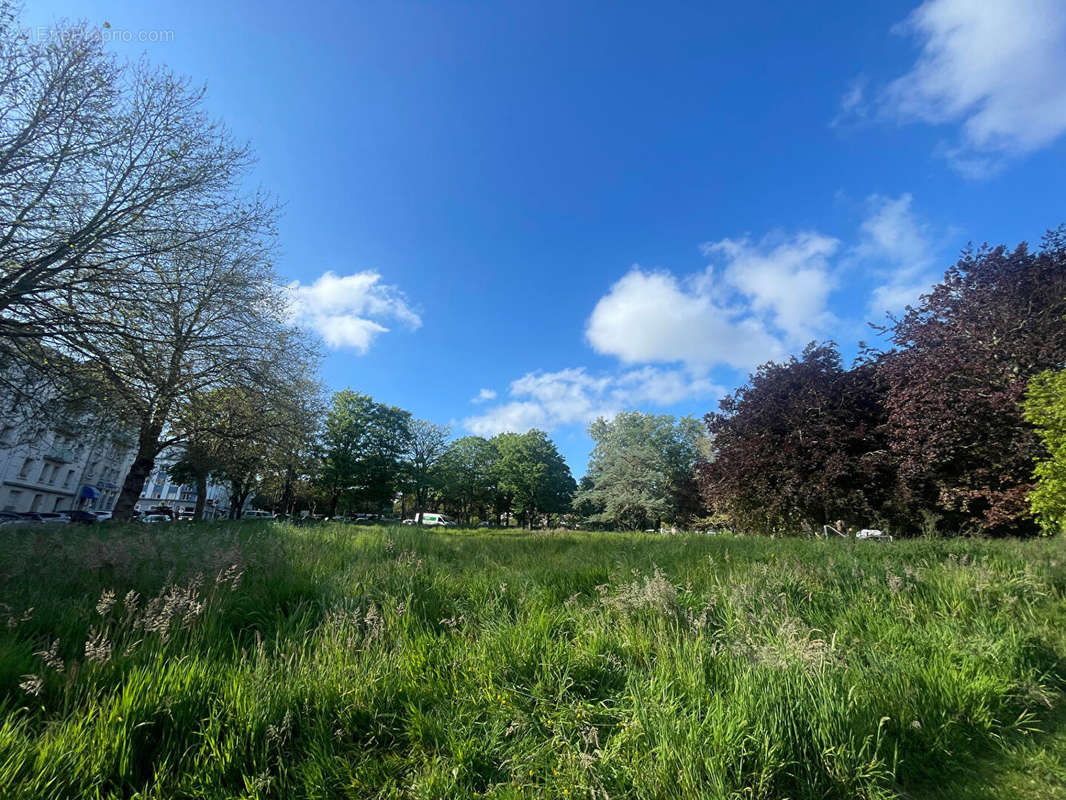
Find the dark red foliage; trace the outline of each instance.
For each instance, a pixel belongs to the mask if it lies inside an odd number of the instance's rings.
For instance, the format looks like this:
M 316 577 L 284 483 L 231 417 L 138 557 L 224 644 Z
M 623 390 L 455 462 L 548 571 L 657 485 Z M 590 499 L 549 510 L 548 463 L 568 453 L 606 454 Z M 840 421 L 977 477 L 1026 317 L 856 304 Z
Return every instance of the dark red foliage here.
M 705 416 L 713 442 L 714 460 L 700 466 L 700 483 L 707 505 L 735 525 L 760 532 L 799 533 L 843 518 L 847 524 L 866 524 L 884 504 L 883 491 L 892 481 L 885 471 L 886 455 L 880 432 L 883 414 L 873 382 L 873 366 L 864 363 L 849 371 L 843 368 L 835 344 L 810 344 L 801 355 L 784 364 L 768 363 L 757 369 L 746 386 L 721 401 L 721 412 Z
M 1024 244 L 1011 252 L 1003 247 L 968 250 L 931 292 L 884 329 L 894 348 L 844 370 L 834 345 L 808 346 L 801 358 L 760 367 L 745 386 L 722 402 L 722 412 L 706 416 L 715 458 L 700 468 L 700 486 L 710 507 L 737 526 L 763 532 L 799 532 L 842 517 L 848 524 L 887 523 L 895 533 L 916 533 L 935 517 L 942 532 L 978 532 L 998 535 L 1036 532 L 1028 507 L 1034 464 L 1043 453 L 1040 441 L 1022 416 L 1021 403 L 1029 380 L 1037 373 L 1066 366 L 1066 228 L 1047 234 L 1040 251 L 1032 254 Z
M 944 525 L 998 534 L 1033 532 L 1027 501 L 1035 461 L 1042 448 L 1031 427 L 1023 420 L 1020 406 L 1029 378 L 1045 369 L 1062 367 L 1066 357 L 1066 236 L 1062 229 L 1047 235 L 1040 252 L 1033 254 L 1023 244 L 1010 253 L 1004 246 L 967 252 L 933 291 L 887 329 L 896 348 L 879 359 L 878 379 L 885 389 L 886 439 L 898 462 L 897 495 L 900 508 L 912 522 L 923 508 L 945 514 Z

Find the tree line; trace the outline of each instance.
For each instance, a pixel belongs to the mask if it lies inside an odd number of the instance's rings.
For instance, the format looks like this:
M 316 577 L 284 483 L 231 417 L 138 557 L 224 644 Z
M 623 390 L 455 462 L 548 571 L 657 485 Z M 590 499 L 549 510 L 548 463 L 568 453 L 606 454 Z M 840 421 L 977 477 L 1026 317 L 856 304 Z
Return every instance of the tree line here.
M 350 389 L 333 393 L 327 401 L 318 398 L 316 385 L 308 383 L 298 392 L 272 398 L 270 393 L 241 398 L 228 391 L 201 410 L 219 418 L 192 426 L 171 476 L 205 487 L 209 477 L 229 484 L 236 508 L 251 496 L 258 506 L 290 517 L 305 512 L 332 518 L 363 514 L 410 516 L 426 510 L 445 512 L 461 523 L 515 524 L 530 527 L 562 526 L 630 530 L 689 524 L 700 517 L 701 505 L 695 471 L 702 435 L 698 420 L 628 412 L 594 422 L 590 431 L 597 444 L 580 487 L 553 441 L 544 431 L 507 432 L 491 437 L 465 436 L 450 440 L 450 430 Z
M 203 412 L 219 416 L 212 424 L 194 426 L 170 474 L 180 480 L 194 479 L 204 488 L 209 477 L 229 484 L 235 508 L 252 496 L 258 505 L 288 516 L 306 512 L 331 518 L 356 514 L 406 515 L 428 510 L 448 512 L 462 522 L 490 521 L 534 526 L 558 521 L 569 509 L 575 485 L 568 466 L 549 437 L 541 431 L 501 434 L 491 438 L 471 436 L 449 441 L 448 429 L 349 389 L 334 393 L 326 403 L 313 383 L 304 385 L 302 394 L 238 398 L 223 395 Z M 223 436 L 218 434 L 223 418 L 230 427 Z

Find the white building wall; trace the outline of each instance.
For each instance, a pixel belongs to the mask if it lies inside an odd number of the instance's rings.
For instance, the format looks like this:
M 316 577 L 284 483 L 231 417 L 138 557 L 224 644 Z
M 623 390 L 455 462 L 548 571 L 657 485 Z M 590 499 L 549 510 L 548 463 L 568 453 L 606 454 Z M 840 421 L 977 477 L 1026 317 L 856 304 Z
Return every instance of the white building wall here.
M 0 400 L 0 510 L 25 513 L 63 511 L 79 508 L 100 511 L 112 511 L 135 456 L 132 436 L 116 430 L 102 430 L 90 419 L 33 430 L 33 422 L 16 413 L 3 414 L 10 405 Z M 141 512 L 157 506 L 167 506 L 179 513 L 195 511 L 196 487 L 175 484 L 166 472 L 176 458 L 173 454 L 163 454 L 147 480 L 135 508 Z M 209 480 L 205 511 L 207 517 L 225 517 L 229 511 L 229 491 L 225 485 Z M 85 486 L 96 491 L 96 498 L 80 500 Z
M 145 512 L 156 507 L 165 506 L 180 514 L 190 514 L 195 511 L 197 497 L 195 485 L 183 485 L 173 482 L 168 475 L 168 470 L 175 460 L 174 456 L 165 454 L 160 457 L 145 483 L 140 497 L 135 507 L 137 511 Z M 228 489 L 224 484 L 209 480 L 207 486 L 207 496 L 205 504 L 205 516 L 209 518 L 225 517 L 229 513 L 230 497 Z
M 84 509 L 111 510 L 117 498 L 119 485 L 133 460 L 132 448 L 125 440 L 111 432 L 100 432 L 84 424 L 72 423 L 35 430 L 27 430 L 30 423 L 23 421 L 17 424 L 0 422 L 0 510 L 19 512 L 41 511 L 46 512 L 71 510 L 78 507 L 83 486 L 90 485 L 99 491 L 99 497 L 80 504 Z

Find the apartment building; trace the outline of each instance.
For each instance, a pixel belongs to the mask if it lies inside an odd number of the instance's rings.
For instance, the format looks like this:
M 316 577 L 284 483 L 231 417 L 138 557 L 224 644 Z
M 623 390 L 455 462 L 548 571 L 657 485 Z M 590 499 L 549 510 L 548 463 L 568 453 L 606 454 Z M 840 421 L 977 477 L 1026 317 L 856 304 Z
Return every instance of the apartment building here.
M 197 498 L 197 490 L 195 486 L 175 483 L 170 477 L 168 471 L 177 457 L 173 454 L 162 454 L 146 481 L 140 497 L 135 507 L 139 511 L 146 512 L 156 507 L 163 506 L 171 509 L 180 514 L 191 514 L 195 509 Z M 226 486 L 217 482 L 209 481 L 207 487 L 207 495 L 204 508 L 205 518 L 223 518 L 228 515 L 230 494 Z
M 0 397 L 0 510 L 19 513 L 67 511 L 77 509 L 112 512 L 135 456 L 133 434 L 103 424 L 88 414 L 75 419 L 63 419 L 63 414 L 35 417 L 21 412 L 17 400 Z M 163 453 L 149 477 L 134 508 L 140 512 L 165 505 L 178 513 L 194 511 L 197 497 L 195 486 L 181 485 L 170 480 L 168 470 L 177 458 L 176 453 Z M 204 514 L 209 518 L 224 517 L 229 513 L 229 493 L 227 487 L 216 482 L 209 482 Z
M 71 510 L 78 507 L 97 510 L 111 510 L 117 500 L 119 487 L 133 461 L 133 443 L 121 434 L 93 429 L 90 425 L 62 424 L 32 428 L 27 421 L 0 421 L 0 510 L 18 512 L 47 512 Z

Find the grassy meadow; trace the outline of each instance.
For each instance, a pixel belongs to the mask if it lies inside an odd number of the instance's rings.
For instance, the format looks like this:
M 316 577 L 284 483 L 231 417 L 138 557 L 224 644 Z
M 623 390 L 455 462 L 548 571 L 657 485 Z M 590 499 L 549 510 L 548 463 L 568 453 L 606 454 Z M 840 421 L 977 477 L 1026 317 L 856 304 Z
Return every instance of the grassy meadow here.
M 887 543 L 554 532 L 446 532 L 326 525 L 305 528 L 251 522 L 141 526 L 0 528 L 0 798 L 593 798 L 1066 798 L 1066 541 L 929 540 Z

